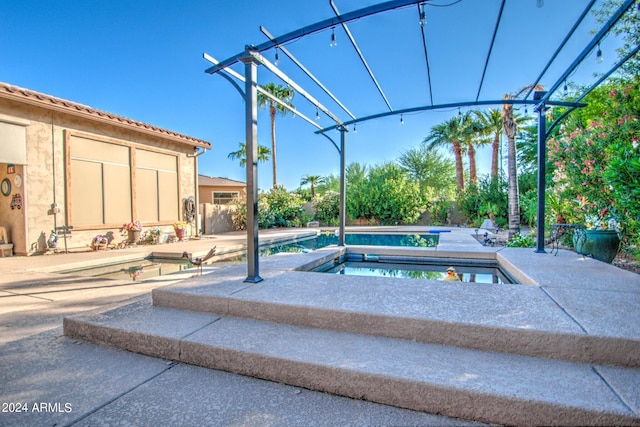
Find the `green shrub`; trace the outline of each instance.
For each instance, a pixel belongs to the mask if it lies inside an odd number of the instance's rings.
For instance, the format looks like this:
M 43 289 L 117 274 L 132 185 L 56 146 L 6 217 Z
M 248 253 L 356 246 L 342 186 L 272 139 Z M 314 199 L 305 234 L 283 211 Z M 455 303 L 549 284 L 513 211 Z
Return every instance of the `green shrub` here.
M 523 236 L 519 233 L 516 233 L 511 240 L 506 243 L 506 247 L 528 248 L 532 248 L 536 246 L 536 241 L 535 237 L 531 235 Z
M 331 226 L 337 226 L 339 223 L 339 204 L 340 198 L 339 193 L 332 191 L 327 191 L 324 195 L 317 197 L 314 202 L 315 214 L 314 219 L 322 223 L 322 225 Z

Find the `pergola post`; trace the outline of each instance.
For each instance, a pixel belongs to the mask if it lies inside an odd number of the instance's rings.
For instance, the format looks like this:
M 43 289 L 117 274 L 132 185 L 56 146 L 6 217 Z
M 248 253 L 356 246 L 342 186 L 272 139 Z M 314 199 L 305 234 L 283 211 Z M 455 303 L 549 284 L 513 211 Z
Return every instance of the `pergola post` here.
M 343 127 L 340 128 L 341 141 L 340 152 L 340 178 L 339 223 L 339 246 L 344 246 L 345 244 L 346 209 L 346 129 Z
M 538 180 L 537 185 L 538 195 L 537 218 L 537 225 L 536 248 L 535 253 L 545 253 L 544 245 L 545 223 L 545 202 L 546 180 L 546 120 L 545 115 L 546 105 L 543 103 L 536 107 L 538 115 Z M 540 94 L 544 95 L 547 92 L 535 92 L 534 97 L 541 98 Z
M 257 165 L 258 155 L 257 114 L 257 62 L 253 56 L 249 54 L 250 47 L 246 47 L 247 56 L 241 59 L 245 66 L 245 95 L 246 145 L 247 219 L 247 277 L 244 282 L 256 283 L 263 280 L 259 274 L 259 252 L 258 229 L 258 188 Z

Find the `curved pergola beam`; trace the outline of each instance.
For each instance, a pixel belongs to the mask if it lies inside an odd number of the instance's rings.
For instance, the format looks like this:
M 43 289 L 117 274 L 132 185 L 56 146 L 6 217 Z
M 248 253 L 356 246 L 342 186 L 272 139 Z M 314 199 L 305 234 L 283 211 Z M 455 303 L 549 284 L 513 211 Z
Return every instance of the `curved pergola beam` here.
M 626 11 L 635 3 L 635 0 L 626 0 L 615 13 L 611 17 L 607 22 L 593 38 L 590 42 L 576 58 L 573 63 L 569 66 L 557 81 L 539 101 L 539 104 L 546 104 L 551 105 L 549 100 L 551 96 L 560 86 L 573 72 L 584 59 L 592 52 L 594 48 L 604 37 L 621 18 Z
M 330 18 L 288 33 L 282 36 L 270 40 L 257 46 L 250 46 L 253 50 L 261 52 L 306 36 L 319 32 L 343 23 L 348 23 L 364 17 L 425 2 L 430 0 L 392 0 L 380 4 L 374 5 L 344 14 L 334 18 Z M 226 68 L 239 62 L 241 58 L 246 57 L 246 52 L 243 51 L 205 70 L 209 74 L 214 74 Z
M 606 73 L 602 76 L 581 95 L 572 102 L 579 102 L 585 97 L 594 89 L 597 87 L 605 80 L 614 72 L 630 59 L 637 54 L 640 49 L 640 45 L 637 45 L 633 50 L 629 52 L 626 56 L 619 61 Z M 548 138 L 551 132 L 561 121 L 579 106 L 572 106 L 561 115 L 552 123 L 549 126 L 546 130 L 545 138 Z M 579 105 L 585 105 L 584 103 Z
M 473 101 L 465 102 L 413 107 L 394 111 L 375 114 L 343 122 L 341 126 L 348 126 L 355 123 L 359 123 L 384 117 L 433 110 L 463 107 L 510 104 L 519 105 L 537 105 L 539 101 L 511 99 L 501 99 L 499 100 Z M 578 108 L 586 106 L 585 104 L 575 102 L 555 101 L 547 101 L 546 105 L 571 107 Z M 335 130 L 337 126 L 330 126 L 317 131 L 314 133 L 323 133 L 331 130 Z
M 376 78 L 358 46 L 351 32 L 348 27 L 346 22 L 341 22 L 341 25 L 352 45 L 358 56 L 363 64 L 369 75 L 373 83 L 382 97 L 387 106 L 389 111 L 393 111 L 389 101 Z M 341 16 L 333 0 L 330 0 L 330 4 L 337 18 L 340 18 Z
M 596 0 L 591 0 L 578 19 L 565 37 L 535 81 L 531 85 L 529 90 L 523 99 L 527 99 L 531 94 L 540 81 L 543 76 L 549 68 L 569 40 L 573 35 L 575 31 L 582 22 L 586 16 L 593 6 Z
M 495 41 L 496 36 L 502 16 L 506 0 L 502 0 L 498 15 L 494 29 L 488 53 L 487 54 L 483 71 L 480 83 L 475 100 L 478 101 L 481 91 L 488 66 L 491 54 Z
M 278 48 L 313 81 L 338 105 L 351 117 L 354 119 L 356 118 L 341 102 L 335 95 L 320 82 L 318 78 L 317 78 L 287 49 L 283 46 L 278 46 Z M 264 26 L 260 26 L 260 29 L 263 34 L 271 40 L 274 40 L 274 38 Z

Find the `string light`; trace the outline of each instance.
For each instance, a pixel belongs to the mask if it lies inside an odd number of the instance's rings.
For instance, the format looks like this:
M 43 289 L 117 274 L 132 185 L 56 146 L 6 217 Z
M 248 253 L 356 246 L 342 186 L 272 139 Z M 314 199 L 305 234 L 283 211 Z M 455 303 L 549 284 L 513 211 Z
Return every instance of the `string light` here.
M 599 42 L 597 46 L 596 57 L 596 63 L 602 63 L 603 61 L 603 57 L 602 53 Z
M 332 27 L 332 31 L 331 38 L 330 47 L 334 47 L 337 46 L 337 42 L 335 34 L 335 27 Z
M 320 120 L 320 117 L 318 109 L 316 109 L 316 118 L 315 116 L 316 121 Z
M 353 131 L 355 135 L 356 132 L 357 133 L 356 123 L 354 123 Z
M 458 107 L 459 112 L 458 110 L 458 116 L 461 117 L 462 117 L 462 113 L 461 112 L 460 107 Z
M 279 51 L 278 47 L 276 47 L 275 54 L 275 59 L 274 63 L 277 67 L 279 64 L 280 60 Z
M 567 94 L 568 90 L 568 88 L 566 80 L 565 80 L 563 88 L 564 94 Z
M 401 114 L 400 124 L 403 125 L 404 125 L 404 123 L 403 114 Z
M 425 6 L 424 3 L 421 3 L 419 7 L 420 12 L 420 16 L 419 23 L 423 28 L 426 23 L 426 13 L 424 9 Z

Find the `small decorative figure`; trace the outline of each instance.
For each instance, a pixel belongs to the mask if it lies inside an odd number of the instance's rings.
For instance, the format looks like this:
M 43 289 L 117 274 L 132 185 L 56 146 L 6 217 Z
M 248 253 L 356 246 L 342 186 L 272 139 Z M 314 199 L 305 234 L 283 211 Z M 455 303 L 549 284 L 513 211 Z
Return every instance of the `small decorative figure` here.
M 446 272 L 445 276 L 443 280 L 446 281 L 455 281 L 459 282 L 461 280 L 460 279 L 456 272 L 455 268 L 451 267 L 449 267 L 446 271 Z
M 197 275 L 202 275 L 202 271 L 203 265 L 206 261 L 210 259 L 215 255 L 216 251 L 216 246 L 214 246 L 208 253 L 208 254 L 201 258 L 198 258 L 192 259 L 191 256 L 188 252 L 183 252 L 183 253 L 182 257 L 187 259 L 193 265 L 198 268 L 199 274 Z
M 55 231 L 56 230 L 52 230 L 49 238 L 47 242 L 47 244 L 48 248 L 52 249 L 56 249 L 58 245 L 58 236 Z
M 484 235 L 484 239 L 482 243 L 483 246 L 488 246 L 486 245 L 495 246 L 497 239 L 494 237 L 489 238 L 489 236 L 487 232 L 485 232 Z
M 135 266 L 137 267 L 131 267 L 128 269 L 128 273 L 134 282 L 135 281 L 139 280 L 141 276 L 144 272 L 144 267 L 140 266 Z

